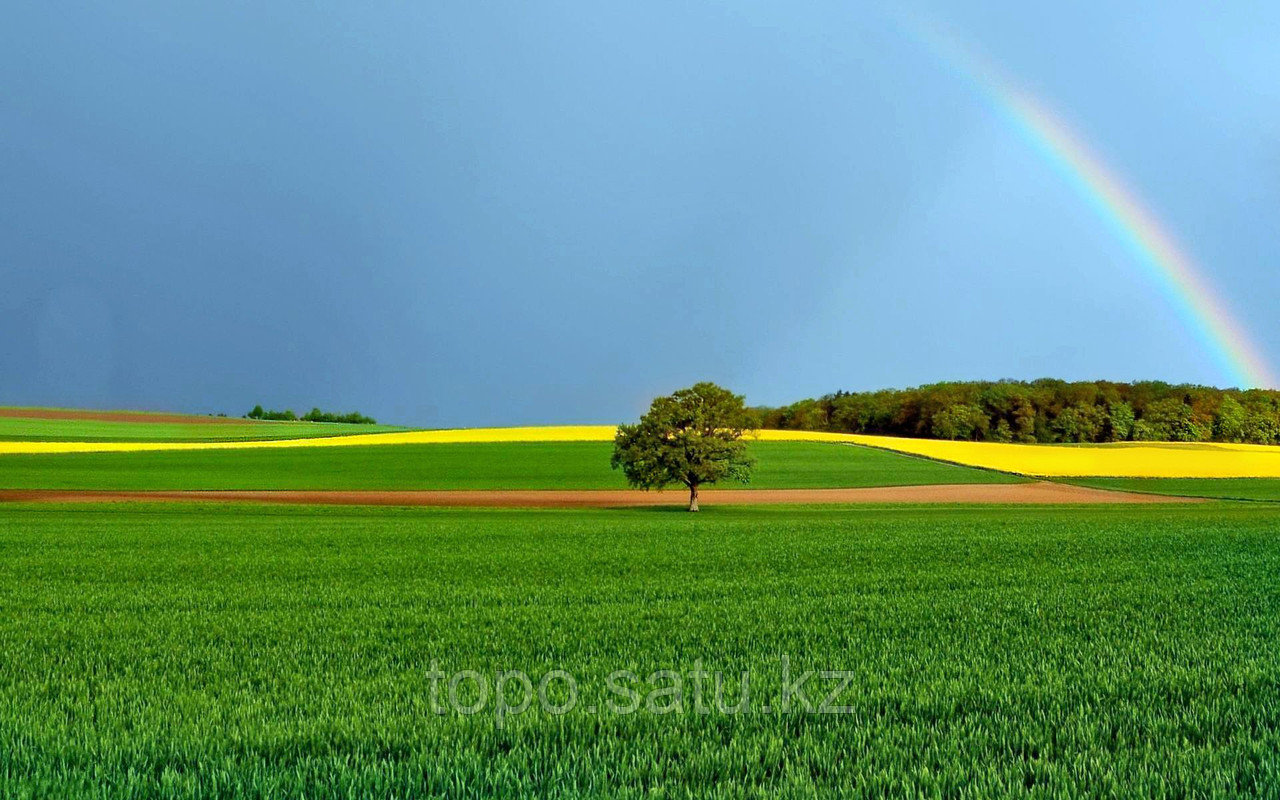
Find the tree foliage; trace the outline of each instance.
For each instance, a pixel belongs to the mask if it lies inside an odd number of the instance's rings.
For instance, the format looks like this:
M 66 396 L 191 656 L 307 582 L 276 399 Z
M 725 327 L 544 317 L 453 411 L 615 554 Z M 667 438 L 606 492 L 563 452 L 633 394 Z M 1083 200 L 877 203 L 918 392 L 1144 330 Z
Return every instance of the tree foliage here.
M 965 404 L 954 404 L 942 409 L 933 415 L 931 429 L 933 436 L 940 439 L 959 440 L 978 440 L 984 438 L 990 427 L 990 420 L 983 411 L 975 405 Z
M 754 408 L 755 427 L 830 431 L 915 437 L 1013 442 L 1100 442 L 1142 440 L 1167 441 L 1220 441 L 1280 444 L 1280 391 L 1244 390 L 1149 382 L 1069 382 L 1045 379 L 1036 381 L 948 382 L 907 389 L 857 393 L 839 392 L 816 399 L 803 400 L 781 408 Z
M 363 415 L 356 411 L 344 414 L 323 411 L 318 408 L 314 408 L 300 419 L 305 421 L 354 424 L 377 424 L 374 418 Z
M 244 416 L 249 419 L 279 421 L 294 421 L 298 419 L 296 415 L 290 408 L 283 411 L 271 410 L 264 410 L 261 405 L 256 405 L 253 409 Z
M 636 425 L 619 425 L 612 460 L 613 468 L 622 470 L 631 486 L 653 489 L 680 483 L 690 490 L 690 511 L 698 511 L 698 488 L 722 480 L 748 481 L 753 462 L 747 454 L 743 435 L 756 420 L 744 407 L 743 398 L 709 382 L 701 383 L 654 400 L 649 410 Z
M 355 424 L 377 424 L 375 419 L 356 412 L 341 414 L 323 411 L 318 408 L 314 408 L 300 418 L 304 421 Z M 264 410 L 261 405 L 256 405 L 253 409 L 245 415 L 247 419 L 286 421 L 294 421 L 300 419 L 290 408 L 283 411 L 269 410 Z

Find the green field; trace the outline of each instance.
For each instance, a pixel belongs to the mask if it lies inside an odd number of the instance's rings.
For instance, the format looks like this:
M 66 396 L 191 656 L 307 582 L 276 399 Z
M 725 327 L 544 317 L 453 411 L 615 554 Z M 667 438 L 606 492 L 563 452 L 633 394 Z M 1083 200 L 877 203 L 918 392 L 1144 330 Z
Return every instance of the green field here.
M 625 489 L 623 474 L 610 468 L 611 444 L 606 442 L 491 443 L 149 452 L 17 455 L 0 455 L 0 488 L 181 489 Z M 761 488 L 809 488 L 964 483 L 1004 483 L 1024 480 L 1000 473 L 949 465 L 874 449 L 839 445 L 790 442 L 756 442 L 749 446 L 759 463 L 750 486 Z
M 1280 501 L 1280 479 L 1257 478 L 1217 479 L 1155 478 L 1151 479 L 1136 478 L 1085 478 L 1069 480 L 1074 484 L 1101 488 L 1180 496 L 1259 501 Z
M 757 797 L 872 794 L 898 796 L 1272 796 L 1280 785 L 1280 544 L 1271 510 L 1250 505 L 1074 509 L 712 508 L 700 515 L 661 511 L 556 512 L 166 506 L 0 507 L 0 788 L 5 796 L 451 796 Z M 441 673 L 523 671 L 536 686 L 555 668 L 567 671 L 578 688 L 577 704 L 561 715 L 538 702 L 499 721 L 495 699 L 479 705 L 473 678 L 462 679 L 454 706 L 439 689 L 440 716 L 431 711 L 432 660 Z M 849 713 L 781 712 L 783 656 L 794 679 L 805 670 L 847 670 L 851 682 L 828 704 Z M 694 665 L 732 675 L 719 706 Z M 814 678 L 804 692 L 816 712 L 839 681 Z M 653 690 L 671 687 L 670 669 L 684 680 L 683 710 Z M 733 715 L 743 671 L 748 671 L 749 711 Z M 567 680 L 557 677 L 546 694 L 548 703 L 567 703 Z M 636 674 L 616 682 L 635 697 L 607 690 L 608 676 L 618 669 Z M 704 682 L 703 714 L 694 710 L 693 683 Z M 507 702 L 517 706 L 524 689 L 508 681 Z
M 213 419 L 208 422 L 146 422 L 103 420 L 25 418 L 0 416 L 0 441 L 132 441 L 143 442 L 200 441 L 238 441 L 317 437 L 405 430 L 395 426 L 324 423 Z

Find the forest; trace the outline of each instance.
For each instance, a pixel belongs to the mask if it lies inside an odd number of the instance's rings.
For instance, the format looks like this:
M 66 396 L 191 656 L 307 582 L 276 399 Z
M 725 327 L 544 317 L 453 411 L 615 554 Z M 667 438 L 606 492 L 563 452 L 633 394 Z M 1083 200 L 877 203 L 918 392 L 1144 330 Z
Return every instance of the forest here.
M 1280 391 L 1228 389 L 1153 381 L 1126 383 L 1102 381 L 1082 382 L 1042 379 L 1033 381 L 943 382 L 913 388 L 858 392 L 839 391 L 816 399 L 802 400 L 780 408 L 758 407 L 752 409 L 761 428 L 812 430 L 941 439 L 1033 443 L 1090 443 L 1128 441 L 1225 442 L 1280 444 Z

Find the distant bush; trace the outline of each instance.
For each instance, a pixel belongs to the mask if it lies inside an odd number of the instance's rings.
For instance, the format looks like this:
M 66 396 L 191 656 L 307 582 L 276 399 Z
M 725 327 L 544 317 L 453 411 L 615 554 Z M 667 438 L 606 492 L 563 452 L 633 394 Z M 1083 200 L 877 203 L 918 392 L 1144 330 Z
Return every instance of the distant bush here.
M 314 408 L 299 419 L 303 421 L 314 422 L 361 424 L 372 425 L 377 423 L 375 419 L 356 412 L 341 414 L 322 411 L 318 408 Z M 264 410 L 261 405 L 257 405 L 244 416 L 249 419 L 283 421 L 297 421 L 299 417 L 291 410 L 287 409 L 283 411 L 269 410 Z
M 377 424 L 375 419 L 356 412 L 351 412 L 347 414 L 337 414 L 330 412 L 324 412 L 317 408 L 313 408 L 310 412 L 303 416 L 301 420 L 312 422 L 344 423 L 349 424 Z
M 947 382 L 907 389 L 854 393 L 840 392 L 778 408 L 751 408 L 759 428 L 830 431 L 928 438 L 1055 443 L 1130 441 L 1220 441 L 1280 444 L 1280 391 L 1227 389 L 1156 382 L 1072 382 L 1044 379 L 1035 381 Z
M 274 410 L 264 410 L 261 405 L 256 405 L 245 417 L 251 419 L 281 421 L 296 421 L 298 418 L 295 413 L 291 410 L 278 411 Z

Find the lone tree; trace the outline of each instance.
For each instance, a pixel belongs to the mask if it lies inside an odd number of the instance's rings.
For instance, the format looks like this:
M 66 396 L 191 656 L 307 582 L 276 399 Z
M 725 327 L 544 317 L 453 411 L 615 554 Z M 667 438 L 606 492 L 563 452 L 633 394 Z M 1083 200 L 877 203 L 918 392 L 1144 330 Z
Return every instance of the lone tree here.
M 690 491 L 689 511 L 698 512 L 698 488 L 725 479 L 747 482 L 754 463 L 747 455 L 743 434 L 752 427 L 750 416 L 744 407 L 743 398 L 709 382 L 701 383 L 654 400 L 649 410 L 636 425 L 621 425 L 616 434 L 612 468 L 621 468 L 632 486 L 645 489 L 661 488 L 673 484 L 684 484 Z

